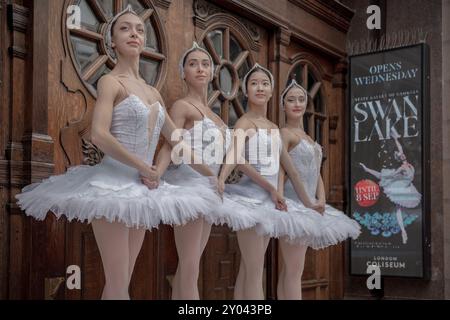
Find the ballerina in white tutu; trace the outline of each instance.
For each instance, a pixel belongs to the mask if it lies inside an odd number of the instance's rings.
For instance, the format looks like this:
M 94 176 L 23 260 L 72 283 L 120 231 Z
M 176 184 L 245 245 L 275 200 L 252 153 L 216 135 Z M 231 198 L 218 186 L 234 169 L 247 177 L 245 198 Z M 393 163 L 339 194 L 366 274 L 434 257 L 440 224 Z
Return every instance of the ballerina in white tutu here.
M 231 148 L 227 155 L 225 164 L 222 168 L 219 180 L 219 193 L 223 192 L 232 199 L 239 202 L 246 203 L 250 199 L 258 213 L 258 226 L 249 229 L 238 231 L 237 235 L 241 256 L 241 263 L 235 287 L 235 299 L 264 299 L 262 283 L 264 258 L 270 236 L 288 235 L 293 238 L 307 242 L 320 236 L 321 232 L 317 219 L 321 216 L 312 209 L 295 207 L 295 210 L 291 210 L 290 204 L 284 200 L 277 190 L 279 167 L 281 162 L 294 184 L 296 191 L 306 199 L 306 193 L 295 168 L 287 152 L 283 147 L 277 126 L 266 118 L 267 106 L 272 94 L 274 84 L 273 77 L 268 70 L 257 64 L 244 76 L 243 87 L 244 94 L 248 97 L 248 112 L 240 118 L 236 124 L 234 137 Z M 244 153 L 249 165 L 254 167 L 262 177 L 263 184 L 250 177 L 244 176 L 239 183 L 225 186 L 224 182 L 236 165 L 235 158 L 239 159 Z M 247 141 L 239 136 L 243 131 L 248 137 Z M 312 207 L 312 203 L 307 203 Z
M 207 98 L 208 85 L 214 74 L 214 67 L 212 59 L 207 51 L 194 42 L 193 46 L 182 55 L 179 65 L 181 76 L 187 87 L 187 93 L 185 97 L 176 101 L 169 111 L 170 115 L 174 122 L 180 129 L 184 129 L 182 133 L 183 140 L 189 143 L 204 164 L 208 164 L 212 171 L 217 175 L 226 152 L 230 146 L 231 132 L 224 122 L 208 107 Z M 253 227 L 257 224 L 256 213 L 252 206 L 247 206 L 231 200 L 225 194 L 222 204 L 208 212 L 202 212 L 202 216 L 182 226 L 174 226 L 175 241 L 178 255 L 178 266 L 172 284 L 172 299 L 199 299 L 198 282 L 200 259 L 208 240 L 212 224 L 226 224 L 234 231 Z M 200 174 L 185 164 L 181 164 L 177 166 L 171 166 L 163 175 L 164 180 L 172 184 L 191 187 Z M 156 163 L 158 172 L 164 172 L 170 162 L 170 146 L 166 143 L 159 154 Z M 175 147 L 172 154 L 176 152 Z M 246 172 L 246 168 L 241 168 Z M 252 169 L 256 175 L 256 170 Z
M 281 129 L 281 136 L 284 144 L 290 155 L 299 174 L 302 178 L 309 201 L 313 204 L 313 208 L 322 214 L 319 221 L 322 232 L 319 238 L 313 240 L 310 244 L 315 250 L 339 243 L 350 237 L 354 239 L 360 235 L 360 226 L 355 220 L 351 219 L 342 212 L 326 204 L 324 185 L 320 172 L 322 157 L 322 147 L 305 133 L 303 126 L 303 118 L 307 106 L 308 92 L 293 79 L 290 85 L 281 93 L 280 104 L 286 114 L 286 127 Z M 301 242 L 292 241 L 283 237 L 278 241 L 282 259 L 282 265 L 279 273 L 277 293 L 278 299 L 302 299 L 301 279 L 304 267 L 306 251 L 308 246 Z M 290 180 L 284 187 L 285 179 L 285 173 L 281 167 L 279 183 L 279 192 L 296 202 L 292 205 L 304 207 L 303 203 L 295 191 Z
M 171 134 L 176 128 L 164 109 L 162 99 L 157 90 L 146 84 L 139 74 L 139 58 L 145 43 L 145 25 L 141 18 L 129 7 L 116 15 L 108 26 L 107 40 L 117 58 L 117 63 L 113 70 L 98 81 L 98 95 L 92 121 L 91 140 L 106 154 L 101 163 L 95 166 L 82 165 L 70 168 L 65 174 L 50 177 L 41 182 L 27 186 L 17 197 L 17 203 L 27 214 L 41 221 L 46 217 L 48 211 L 52 211 L 58 218 L 64 215 L 70 221 L 74 219 L 91 223 L 102 260 L 105 276 L 105 283 L 102 299 L 129 299 L 128 289 L 135 262 L 143 242 L 145 230 L 157 227 L 160 223 L 181 224 L 197 218 L 198 214 L 219 203 L 219 198 L 211 187 L 206 183 L 199 185 L 195 190 L 159 182 L 159 176 L 152 164 L 153 158 L 160 133 L 169 141 Z M 205 165 L 194 165 L 195 169 L 206 175 L 213 176 L 213 172 Z
M 402 164 L 396 169 L 382 168 L 380 172 L 369 168 L 360 162 L 361 167 L 368 173 L 380 180 L 379 184 L 388 198 L 396 205 L 396 210 L 395 215 L 401 231 L 403 245 L 407 243 L 408 238 L 403 219 L 404 219 L 401 208 L 414 208 L 418 206 L 421 200 L 421 195 L 412 182 L 414 178 L 415 171 L 413 166 L 408 161 L 399 140 L 399 135 L 394 128 L 391 131 L 391 136 L 394 140 L 397 149 L 394 153 L 394 159 Z

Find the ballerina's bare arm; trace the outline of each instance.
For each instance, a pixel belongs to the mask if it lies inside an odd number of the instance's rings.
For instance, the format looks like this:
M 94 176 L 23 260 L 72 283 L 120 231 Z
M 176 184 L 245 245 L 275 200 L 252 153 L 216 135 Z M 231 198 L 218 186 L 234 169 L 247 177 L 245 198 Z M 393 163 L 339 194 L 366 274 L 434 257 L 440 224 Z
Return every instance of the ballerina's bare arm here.
M 286 178 L 286 174 L 285 171 L 282 166 L 280 166 L 278 178 L 278 193 L 279 191 L 280 195 L 284 195 L 284 185 L 286 181 L 285 176 Z
M 279 188 L 282 184 L 283 191 L 284 189 L 285 177 L 289 177 L 295 190 L 298 197 L 301 201 L 306 207 L 311 208 L 319 212 L 319 213 L 323 213 L 325 206 L 321 204 L 316 204 L 312 203 L 307 194 L 298 171 L 295 169 L 292 158 L 288 152 L 289 148 L 295 146 L 298 142 L 296 136 L 292 135 L 289 129 L 285 128 L 280 129 L 280 133 L 283 144 L 280 160 L 282 162 L 282 166 L 280 166 L 280 175 L 283 175 L 279 179 Z M 287 165 L 288 170 L 285 170 Z M 285 174 L 287 171 L 287 176 Z
M 120 91 L 122 89 L 115 79 L 111 76 L 105 75 L 98 81 L 97 94 L 97 99 L 93 114 L 91 133 L 91 137 L 92 143 L 98 147 L 106 154 L 119 161 L 140 171 L 142 175 L 153 179 L 156 173 L 148 164 L 130 152 L 111 134 L 110 129 L 112 118 L 114 102 Z
M 225 181 L 232 171 L 236 166 L 254 182 L 269 193 L 270 193 L 271 199 L 275 204 L 276 209 L 283 211 L 288 211 L 283 196 L 278 193 L 277 189 L 270 184 L 259 172 L 244 159 L 243 155 L 243 151 L 245 147 L 245 142 L 238 138 L 239 131 L 245 131 L 249 129 L 253 129 L 253 124 L 243 117 L 241 117 L 235 125 L 233 137 L 230 148 L 226 155 L 226 161 L 222 166 L 218 181 L 219 191 L 221 195 L 224 191 Z M 239 141 L 244 143 L 238 143 Z
M 287 206 L 284 198 L 282 192 L 280 193 L 278 188 L 276 188 L 270 183 L 251 165 L 245 160 L 246 164 L 240 164 L 236 167 L 251 179 L 251 180 L 265 190 L 271 195 L 271 199 L 275 204 L 276 209 L 283 211 L 287 211 Z
M 224 182 L 228 177 L 231 173 L 235 167 L 239 165 L 239 170 L 245 173 L 244 170 L 246 170 L 252 176 L 256 177 L 255 172 L 259 175 L 259 173 L 253 167 L 254 172 L 249 169 L 247 170 L 245 167 L 247 162 L 242 155 L 244 154 L 245 143 L 237 143 L 241 140 L 238 137 L 239 132 L 245 131 L 253 127 L 251 123 L 242 116 L 235 124 L 233 133 L 233 137 L 231 141 L 231 145 L 225 157 L 225 162 L 222 166 L 220 171 L 219 180 Z M 261 178 L 265 180 L 262 176 Z
M 287 128 L 281 128 L 280 131 L 280 136 L 284 147 L 288 150 L 290 149 L 293 143 L 293 139 L 292 136 Z M 284 193 L 284 186 L 287 181 L 288 177 L 286 173 L 286 172 L 282 166 L 280 166 L 278 178 L 278 190 L 282 196 Z
M 159 176 L 162 176 L 167 169 L 170 164 L 171 160 L 171 152 L 172 148 L 170 144 L 165 140 L 163 145 L 159 151 L 157 156 L 155 160 L 155 164 L 157 172 L 158 172 Z
M 243 117 L 241 117 L 235 125 L 234 129 L 234 133 L 230 148 L 226 155 L 226 159 L 225 163 L 222 167 L 219 178 L 220 181 L 224 182 L 231 173 L 233 169 L 237 166 L 239 170 L 245 174 L 257 184 L 268 192 L 272 192 L 274 188 L 263 176 L 242 157 L 246 142 L 241 140 L 243 139 L 238 139 L 237 135 L 241 129 L 242 130 L 245 131 L 253 128 L 253 124 Z M 238 143 L 238 141 L 244 142 L 244 143 Z
M 273 192 L 275 188 L 252 166 L 246 161 L 245 160 L 245 164 L 240 164 L 236 167 L 241 171 L 253 181 L 265 190 L 269 192 Z
M 280 131 L 280 135 L 283 143 L 288 151 L 293 147 L 295 146 L 296 142 L 296 136 L 293 135 L 288 128 L 281 128 Z M 283 179 L 283 193 L 284 191 L 284 186 L 288 179 L 288 176 L 285 170 L 280 165 L 280 174 L 279 179 Z
M 199 161 L 198 157 L 195 153 L 190 146 L 187 145 L 182 149 L 190 154 L 187 155 L 190 157 L 190 166 L 199 173 L 204 176 L 215 176 L 213 171 L 207 165 L 203 164 Z M 179 143 L 186 144 L 186 142 L 182 141 L 180 142 L 176 141 L 172 141 L 171 137 L 173 132 L 178 129 L 184 127 L 184 121 L 182 124 L 183 126 L 178 127 L 174 122 L 166 110 L 166 115 L 164 124 L 161 132 L 165 139 L 168 144 L 172 147 Z M 158 164 L 158 172 L 164 172 L 167 168 L 170 163 L 170 155 L 167 155 L 168 151 L 168 145 L 161 150 L 165 153 L 162 154 Z M 178 118 L 177 121 L 179 123 L 181 122 Z M 161 101 L 163 99 L 160 97 Z
M 316 193 L 319 203 L 324 204 L 326 203 L 325 189 L 322 177 L 323 176 L 319 175 L 318 183 Z
M 157 159 L 155 160 L 155 164 L 156 168 L 161 177 L 167 169 L 170 164 L 171 160 L 171 154 L 172 148 L 169 142 L 166 139 L 161 149 L 158 154 Z M 168 113 L 175 125 L 179 128 L 184 128 L 184 122 L 178 114 L 182 112 L 173 112 L 176 107 L 177 103 L 176 102 L 172 107 L 168 112 Z
M 155 162 L 158 172 L 162 175 L 167 169 L 170 164 L 171 160 L 171 154 L 172 148 L 169 142 L 166 140 L 159 153 L 157 158 Z M 177 128 L 184 128 L 187 116 L 186 113 L 187 108 L 182 107 L 180 102 L 176 101 L 170 109 L 168 113 L 172 120 L 174 124 Z
M 241 117 L 237 122 L 234 129 L 230 147 L 228 151 L 225 156 L 225 161 L 221 168 L 219 176 L 219 182 L 220 180 L 223 184 L 233 170 L 238 164 L 238 160 L 243 161 L 241 156 L 244 149 L 244 144 L 238 143 L 237 130 L 242 128 L 243 117 Z
M 281 153 L 280 162 L 287 174 L 292 183 L 297 195 L 301 201 L 306 207 L 311 208 L 314 206 L 310 200 L 306 192 L 299 173 L 296 169 L 286 147 L 283 145 Z

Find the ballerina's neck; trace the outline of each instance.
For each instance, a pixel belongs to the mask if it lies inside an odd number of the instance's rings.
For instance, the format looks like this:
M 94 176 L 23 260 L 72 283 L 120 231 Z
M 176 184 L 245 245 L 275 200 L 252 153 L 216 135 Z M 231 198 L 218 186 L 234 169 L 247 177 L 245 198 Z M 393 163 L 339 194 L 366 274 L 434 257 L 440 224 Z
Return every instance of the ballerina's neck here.
M 304 131 L 303 120 L 303 116 L 300 120 L 300 121 L 297 119 L 288 118 L 287 116 L 286 121 L 286 127 L 289 129 L 300 129 Z
M 251 114 L 253 118 L 266 117 L 267 113 L 267 103 L 261 104 L 254 104 L 253 102 L 249 101 L 248 102 L 248 110 L 247 114 Z
M 188 88 L 188 92 L 186 96 L 187 99 L 193 103 L 200 104 L 205 105 L 203 106 L 208 106 L 208 95 L 207 86 L 200 86 L 198 87 L 187 84 Z
M 119 55 L 118 58 L 117 63 L 113 70 L 111 71 L 117 72 L 118 75 L 122 75 L 130 78 L 131 79 L 142 79 L 140 75 L 139 68 L 139 56 L 135 57 L 124 57 Z

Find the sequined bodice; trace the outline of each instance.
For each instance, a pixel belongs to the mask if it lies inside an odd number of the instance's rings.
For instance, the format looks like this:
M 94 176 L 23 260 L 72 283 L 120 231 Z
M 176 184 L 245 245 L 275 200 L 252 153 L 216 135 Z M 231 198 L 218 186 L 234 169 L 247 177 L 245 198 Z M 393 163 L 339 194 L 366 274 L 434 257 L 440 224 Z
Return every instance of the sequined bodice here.
M 209 165 L 209 166 L 217 176 L 220 169 L 220 166 L 231 144 L 231 132 L 229 128 L 226 128 L 223 135 L 221 130 L 214 121 L 207 117 L 203 117 L 202 121 L 195 121 L 195 125 L 188 130 L 189 137 L 185 136 L 185 141 L 189 143 L 198 156 L 202 156 L 202 163 Z M 216 148 L 223 146 L 222 151 Z
M 276 187 L 277 183 L 282 145 L 281 139 L 278 131 L 273 131 L 273 134 L 269 133 L 267 129 L 257 129 L 257 132 L 249 138 L 245 146 L 245 159 L 263 176 L 274 186 Z
M 142 101 L 138 96 L 131 94 L 117 105 L 113 109 L 110 131 L 113 136 L 130 152 L 136 155 L 148 163 L 152 163 L 154 155 L 159 138 L 160 132 L 165 120 L 165 113 L 163 108 L 159 102 L 157 102 L 148 107 Z M 149 120 L 152 108 L 159 108 L 156 121 Z M 150 124 L 151 121 L 154 125 Z
M 298 170 L 307 193 L 311 200 L 315 199 L 316 192 L 319 179 L 320 175 L 320 171 L 322 159 L 322 150 L 321 146 L 317 143 L 312 144 L 303 138 L 289 153 L 294 163 L 295 168 Z

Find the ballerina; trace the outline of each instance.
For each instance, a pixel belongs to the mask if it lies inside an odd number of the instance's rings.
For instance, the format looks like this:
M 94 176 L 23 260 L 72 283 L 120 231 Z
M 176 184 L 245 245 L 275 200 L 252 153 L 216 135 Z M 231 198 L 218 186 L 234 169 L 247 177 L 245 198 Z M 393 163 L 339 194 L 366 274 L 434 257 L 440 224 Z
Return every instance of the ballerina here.
M 94 166 L 81 165 L 69 168 L 65 174 L 57 175 L 25 187 L 16 197 L 18 205 L 29 215 L 39 220 L 45 219 L 48 211 L 52 211 L 58 219 L 64 215 L 70 222 L 74 219 L 91 223 L 102 260 L 105 278 L 102 299 L 129 299 L 128 289 L 135 263 L 144 239 L 145 230 L 157 227 L 160 223 L 181 224 L 197 217 L 199 212 L 204 211 L 220 202 L 213 188 L 200 185 L 194 190 L 165 183 L 160 183 L 156 168 L 151 165 L 160 133 L 167 139 L 176 128 L 165 110 L 161 96 L 156 89 L 146 84 L 139 74 L 139 58 L 145 43 L 145 24 L 129 5 L 125 10 L 117 14 L 107 26 L 107 42 L 117 58 L 117 63 L 113 70 L 99 80 L 97 91 L 98 95 L 92 120 L 91 139 L 105 154 L 101 162 Z M 206 176 L 213 176 L 212 170 L 201 164 L 192 166 Z M 190 154 L 195 159 L 195 153 Z
M 397 149 L 394 153 L 394 159 L 402 164 L 396 169 L 382 168 L 380 172 L 367 167 L 362 163 L 359 164 L 366 172 L 372 175 L 380 181 L 379 184 L 388 198 L 396 205 L 395 216 L 401 231 L 403 245 L 406 244 L 408 239 L 407 233 L 404 224 L 401 208 L 414 208 L 418 206 L 421 200 L 421 195 L 417 190 L 412 182 L 414 178 L 415 171 L 413 166 L 407 160 L 406 156 L 400 143 L 398 140 L 399 136 L 395 129 L 391 129 L 391 136 L 394 140 Z
M 322 234 L 311 246 L 315 249 L 323 248 L 327 246 L 336 244 L 350 237 L 354 239 L 358 237 L 361 231 L 358 223 L 341 212 L 326 204 L 324 184 L 320 172 L 322 157 L 322 147 L 305 133 L 303 126 L 303 118 L 306 109 L 308 96 L 307 91 L 294 80 L 288 86 L 282 93 L 280 99 L 280 106 L 285 111 L 286 119 L 286 127 L 281 129 L 281 135 L 284 145 L 292 159 L 298 172 L 302 178 L 309 201 L 313 203 L 318 212 L 322 214 L 319 220 Z M 308 246 L 302 243 L 294 243 L 285 238 L 281 238 L 279 244 L 282 260 L 282 264 L 279 274 L 277 292 L 278 299 L 302 299 L 301 279 L 304 268 L 306 251 Z M 285 173 L 281 167 L 279 179 L 279 192 L 288 198 L 294 200 L 296 205 L 304 206 L 301 200 L 298 196 L 289 180 L 285 189 Z

